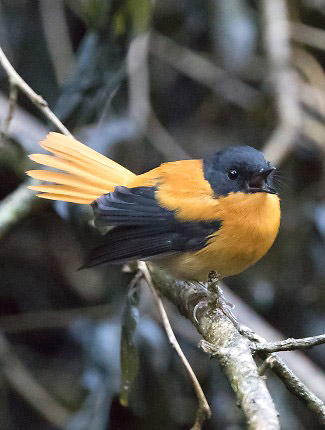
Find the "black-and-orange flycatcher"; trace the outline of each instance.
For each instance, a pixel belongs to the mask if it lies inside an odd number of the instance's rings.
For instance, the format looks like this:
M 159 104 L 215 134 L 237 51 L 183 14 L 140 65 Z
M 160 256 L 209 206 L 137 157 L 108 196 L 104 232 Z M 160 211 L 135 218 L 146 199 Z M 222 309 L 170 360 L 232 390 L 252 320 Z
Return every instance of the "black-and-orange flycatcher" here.
M 249 146 L 230 147 L 204 159 L 169 162 L 143 174 L 136 175 L 120 165 L 70 137 L 55 133 L 51 133 L 39 144 L 54 155 L 33 154 L 29 157 L 36 162 L 66 173 L 41 170 L 33 170 L 26 173 L 33 177 L 53 184 L 36 185 L 28 187 L 39 192 L 38 197 L 92 205 L 94 213 L 95 225 L 112 227 L 104 237 L 104 243 L 93 251 L 83 267 L 89 267 L 104 263 L 118 264 L 138 259 L 153 261 L 165 268 L 177 279 L 206 281 L 211 270 L 221 277 L 237 274 L 256 263 L 271 247 L 278 233 L 280 222 L 280 200 L 274 188 L 272 178 L 275 170 L 259 151 Z

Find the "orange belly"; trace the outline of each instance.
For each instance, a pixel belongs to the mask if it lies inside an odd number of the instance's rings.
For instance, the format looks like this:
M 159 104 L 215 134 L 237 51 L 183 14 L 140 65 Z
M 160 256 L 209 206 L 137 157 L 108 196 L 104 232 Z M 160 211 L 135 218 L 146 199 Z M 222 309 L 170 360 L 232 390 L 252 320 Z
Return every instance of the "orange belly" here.
M 237 274 L 256 263 L 271 247 L 278 233 L 280 222 L 280 202 L 277 196 L 264 193 L 247 194 L 243 193 L 235 193 L 219 199 L 220 203 L 216 210 L 216 219 L 222 220 L 222 227 L 210 237 L 206 246 L 197 252 L 181 254 L 162 259 L 159 264 L 168 269 L 170 273 L 178 279 L 206 281 L 210 271 L 215 271 L 220 277 L 224 277 Z

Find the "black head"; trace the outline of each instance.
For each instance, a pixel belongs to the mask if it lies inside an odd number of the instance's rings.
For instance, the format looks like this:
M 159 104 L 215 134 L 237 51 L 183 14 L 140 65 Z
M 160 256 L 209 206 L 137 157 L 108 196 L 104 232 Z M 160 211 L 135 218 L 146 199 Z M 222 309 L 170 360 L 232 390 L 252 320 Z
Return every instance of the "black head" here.
M 239 192 L 252 193 L 263 192 L 273 194 L 277 194 L 273 187 L 272 177 L 275 169 L 265 159 L 261 152 L 249 146 L 240 146 L 238 147 L 231 147 L 220 151 L 216 153 L 211 157 L 203 160 L 204 176 L 209 182 L 216 195 L 227 195 L 232 192 Z

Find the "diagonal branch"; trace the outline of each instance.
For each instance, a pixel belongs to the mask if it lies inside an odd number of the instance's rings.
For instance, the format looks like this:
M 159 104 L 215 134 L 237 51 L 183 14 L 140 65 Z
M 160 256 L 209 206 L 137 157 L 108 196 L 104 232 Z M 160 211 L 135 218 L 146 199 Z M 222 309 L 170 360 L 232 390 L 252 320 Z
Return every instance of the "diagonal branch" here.
M 213 350 L 220 365 L 223 369 L 233 389 L 247 421 L 249 430 L 258 430 L 262 429 L 276 430 L 280 428 L 277 412 L 263 378 L 259 375 L 257 367 L 250 350 L 250 341 L 239 333 L 231 321 L 218 309 L 212 309 L 208 303 L 207 292 L 201 284 L 177 281 L 161 270 L 151 265 L 149 267 L 155 289 L 177 306 L 182 314 L 190 320 L 206 341 L 205 345 L 212 345 Z
M 266 359 L 272 356 L 272 359 L 270 363 L 270 366 L 275 374 L 280 378 L 288 390 L 301 400 L 302 400 L 307 407 L 309 409 L 319 417 L 321 423 L 325 423 L 325 406 L 324 402 L 315 395 L 296 375 L 284 362 L 280 357 L 275 354 L 269 354 L 262 352 L 258 353 L 262 358 Z

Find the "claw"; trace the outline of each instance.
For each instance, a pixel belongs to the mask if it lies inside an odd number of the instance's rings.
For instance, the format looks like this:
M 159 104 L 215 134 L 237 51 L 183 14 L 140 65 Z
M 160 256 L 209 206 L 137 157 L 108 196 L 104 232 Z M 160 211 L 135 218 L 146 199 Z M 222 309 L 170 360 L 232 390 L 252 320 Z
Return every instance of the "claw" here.
M 210 272 L 208 279 L 208 289 L 212 296 L 211 304 L 215 303 L 220 310 L 232 321 L 234 325 L 237 329 L 240 327 L 237 319 L 231 310 L 234 309 L 234 305 L 226 301 L 225 296 L 224 298 L 223 292 L 219 284 L 221 277 L 214 272 Z
M 193 312 L 193 317 L 196 323 L 198 324 L 199 322 L 197 316 L 197 314 L 198 310 L 203 309 L 201 308 L 207 307 L 209 303 L 207 301 L 203 300 L 201 301 L 199 301 L 195 306 Z
M 206 295 L 208 293 L 207 299 L 201 300 L 196 304 L 193 311 L 193 316 L 194 320 L 198 325 L 199 321 L 197 315 L 199 310 L 205 307 L 210 306 L 214 308 L 219 308 L 223 313 L 226 316 L 231 320 L 235 327 L 239 330 L 240 326 L 237 319 L 233 313 L 234 305 L 226 300 L 223 294 L 223 292 L 219 284 L 221 279 L 221 278 L 217 273 L 212 271 L 208 276 L 208 282 L 207 284 L 200 282 L 198 284 L 202 289 Z

